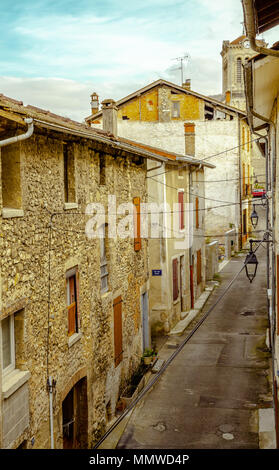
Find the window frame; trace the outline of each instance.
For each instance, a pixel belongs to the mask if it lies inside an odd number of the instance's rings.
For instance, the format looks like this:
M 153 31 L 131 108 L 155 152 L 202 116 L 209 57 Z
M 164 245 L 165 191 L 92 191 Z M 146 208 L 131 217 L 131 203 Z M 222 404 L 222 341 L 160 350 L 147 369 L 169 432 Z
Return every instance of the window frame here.
M 14 313 L 13 313 L 1 320 L 1 331 L 2 341 L 1 339 L 2 345 L 2 375 L 5 376 L 12 372 L 16 367 L 15 368 L 16 363 L 15 358 L 15 340 L 14 319 Z M 2 321 L 9 319 L 10 339 L 9 337 L 10 342 L 11 360 L 10 364 L 4 368 L 4 361 L 3 340 L 3 332 Z
M 78 267 L 77 267 L 67 270 L 66 275 L 66 301 L 68 316 L 67 322 L 68 326 L 68 337 L 70 337 L 74 335 L 74 334 L 78 334 L 80 330 L 79 321 L 79 298 L 78 291 L 79 293 L 78 281 L 79 283 Z M 69 331 L 69 307 L 71 307 L 75 302 L 75 331 L 72 331 L 74 332 Z M 70 302 L 70 280 L 73 276 L 74 278 L 74 285 L 75 301 L 71 303 Z
M 180 101 L 172 100 L 171 117 L 174 118 L 180 118 L 181 114 L 181 110 Z

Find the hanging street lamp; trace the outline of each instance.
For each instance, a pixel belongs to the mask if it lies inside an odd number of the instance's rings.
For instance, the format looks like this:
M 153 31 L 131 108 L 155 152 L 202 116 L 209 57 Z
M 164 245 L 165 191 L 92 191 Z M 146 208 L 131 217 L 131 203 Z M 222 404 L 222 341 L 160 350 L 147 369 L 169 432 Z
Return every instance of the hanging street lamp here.
M 256 275 L 258 265 L 258 261 L 256 256 L 254 252 L 252 250 L 252 244 L 250 240 L 250 251 L 245 260 L 245 267 L 246 275 L 250 282 L 251 284 L 254 279 Z
M 255 205 L 253 205 L 253 211 L 250 217 L 251 221 L 253 227 L 256 228 L 256 225 L 257 227 L 259 217 L 255 209 Z

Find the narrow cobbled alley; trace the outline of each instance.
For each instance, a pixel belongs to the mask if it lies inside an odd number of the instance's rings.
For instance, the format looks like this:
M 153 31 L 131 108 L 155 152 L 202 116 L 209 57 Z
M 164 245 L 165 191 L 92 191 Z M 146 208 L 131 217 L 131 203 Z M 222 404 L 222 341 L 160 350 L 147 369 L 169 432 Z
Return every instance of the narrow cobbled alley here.
M 118 448 L 149 449 L 172 449 L 176 448 L 193 449 L 255 449 L 260 447 L 259 430 L 259 409 L 273 408 L 272 391 L 270 380 L 270 354 L 266 344 L 266 335 L 268 324 L 266 301 L 266 268 L 265 247 L 261 246 L 257 251 L 259 263 L 258 272 L 253 284 L 249 282 L 243 270 L 229 291 L 166 370 L 152 389 L 137 406 L 118 444 Z M 246 255 L 242 253 L 230 261 L 221 273 L 222 282 L 214 292 L 202 311 L 206 312 L 222 293 L 232 278 L 241 269 Z M 172 343 L 180 344 L 193 327 L 193 323 L 182 335 L 172 339 Z M 167 342 L 163 349 L 168 349 Z

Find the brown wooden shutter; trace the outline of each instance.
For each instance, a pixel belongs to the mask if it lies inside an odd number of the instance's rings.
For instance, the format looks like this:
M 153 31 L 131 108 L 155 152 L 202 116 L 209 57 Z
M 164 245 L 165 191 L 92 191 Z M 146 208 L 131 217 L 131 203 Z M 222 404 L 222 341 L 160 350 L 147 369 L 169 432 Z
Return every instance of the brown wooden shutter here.
M 76 302 L 73 303 L 67 307 L 68 311 L 68 336 L 69 336 L 73 335 L 76 331 Z
M 201 250 L 198 250 L 197 253 L 197 284 L 199 284 L 201 282 L 202 278 L 202 265 L 201 254 Z
M 115 299 L 113 303 L 114 319 L 114 353 L 115 367 L 117 367 L 120 362 L 121 362 L 123 358 L 123 354 L 122 331 L 122 300 L 121 296 L 120 296 Z
M 135 197 L 134 199 L 133 197 L 133 203 L 135 207 L 134 222 L 134 250 L 136 251 L 140 251 L 141 247 L 141 236 L 140 213 L 140 199 L 139 197 Z
M 197 197 L 195 200 L 196 220 L 196 228 L 199 228 L 199 200 Z
M 184 193 L 183 191 L 179 191 L 178 194 L 179 212 L 179 226 L 180 230 L 183 230 L 185 228 L 184 219 Z
M 78 330 L 80 329 L 81 325 L 80 309 L 79 300 L 79 272 L 77 268 L 76 273 L 76 315 Z
M 178 296 L 178 261 L 176 257 L 174 260 L 173 258 L 173 301 L 177 300 Z

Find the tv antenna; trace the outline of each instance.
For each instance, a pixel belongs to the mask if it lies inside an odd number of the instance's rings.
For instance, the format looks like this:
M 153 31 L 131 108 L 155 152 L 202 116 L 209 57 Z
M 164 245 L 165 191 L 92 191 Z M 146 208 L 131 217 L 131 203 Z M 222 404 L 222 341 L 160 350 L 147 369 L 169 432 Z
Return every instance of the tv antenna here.
M 181 57 L 174 58 L 171 60 L 176 60 L 180 62 L 180 66 L 176 69 L 181 71 L 181 83 L 182 85 L 184 80 L 183 75 L 183 62 L 187 60 L 188 61 L 190 57 L 190 56 L 187 52 L 185 55 Z

